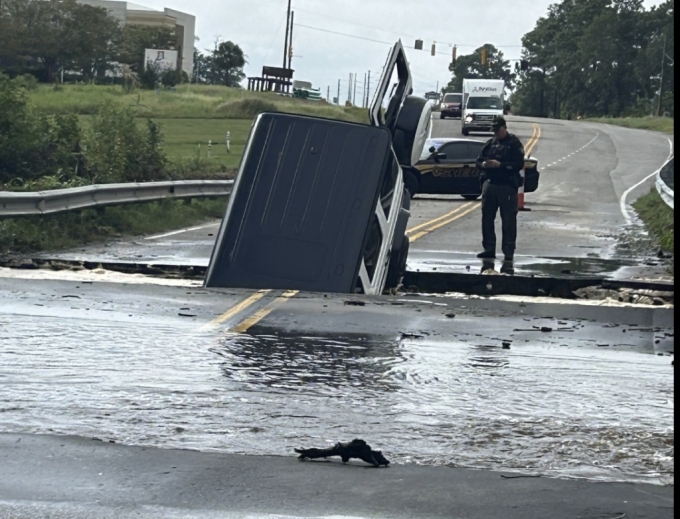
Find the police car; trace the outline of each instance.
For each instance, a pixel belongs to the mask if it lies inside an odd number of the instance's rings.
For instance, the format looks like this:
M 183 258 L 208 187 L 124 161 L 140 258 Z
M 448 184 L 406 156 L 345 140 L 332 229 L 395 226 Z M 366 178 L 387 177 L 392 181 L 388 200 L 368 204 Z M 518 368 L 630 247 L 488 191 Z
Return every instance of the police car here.
M 477 199 L 481 194 L 480 174 L 481 170 L 477 168 L 476 161 L 486 141 L 480 140 L 453 138 L 433 138 L 426 141 L 423 152 L 413 168 L 409 169 L 405 176 L 405 185 L 413 197 L 416 193 L 435 194 L 458 194 L 469 200 Z M 539 177 L 537 158 L 525 157 L 525 177 L 524 192 L 532 192 L 537 189 Z

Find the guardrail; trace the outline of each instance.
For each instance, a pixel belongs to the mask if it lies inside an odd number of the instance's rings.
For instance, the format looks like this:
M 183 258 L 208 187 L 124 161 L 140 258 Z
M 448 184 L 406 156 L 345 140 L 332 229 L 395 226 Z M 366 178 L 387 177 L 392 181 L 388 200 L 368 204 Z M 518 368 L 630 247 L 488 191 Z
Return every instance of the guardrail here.
M 187 181 L 172 181 L 110 184 L 94 185 L 75 188 L 50 190 L 35 192 L 18 192 L 0 191 L 0 216 L 18 216 L 55 213 L 70 210 L 121 204 L 152 201 L 170 198 L 187 198 L 228 196 L 231 192 L 234 180 L 191 180 Z
M 671 157 L 660 169 L 657 173 L 655 182 L 656 188 L 664 202 L 674 210 L 674 157 Z

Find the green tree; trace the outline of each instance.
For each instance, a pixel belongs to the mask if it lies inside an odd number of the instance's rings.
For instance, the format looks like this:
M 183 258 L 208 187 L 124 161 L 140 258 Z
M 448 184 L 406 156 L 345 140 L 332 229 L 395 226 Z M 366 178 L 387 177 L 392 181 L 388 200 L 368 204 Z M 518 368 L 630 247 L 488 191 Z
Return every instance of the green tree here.
M 243 71 L 243 67 L 246 63 L 246 59 L 240 46 L 230 41 L 220 43 L 212 53 L 211 60 L 211 83 L 220 84 L 231 87 L 238 87 L 245 76 Z
M 118 23 L 105 9 L 78 3 L 74 0 L 4 0 L 0 4 L 0 68 L 16 73 L 20 73 L 32 70 L 39 71 L 43 80 L 50 81 L 57 72 L 66 68 L 78 70 L 90 75 L 111 66 L 112 51 L 118 35 L 119 28 Z
M 641 0 L 565 0 L 549 7 L 548 16 L 539 19 L 534 29 L 523 37 L 523 57 L 530 65 L 530 69 L 518 73 L 517 89 L 512 96 L 514 110 L 521 114 L 560 117 L 575 115 L 602 115 L 617 116 L 649 112 L 659 86 L 663 44 L 673 40 L 673 0 L 669 0 L 649 11 L 645 11 Z M 670 66 L 663 75 L 663 91 L 673 92 L 674 79 Z M 663 94 L 661 103 L 673 109 L 672 95 L 668 98 Z M 666 64 L 672 63 L 672 44 L 666 48 L 671 59 Z
M 509 61 L 505 60 L 502 52 L 494 46 L 490 44 L 487 44 L 477 49 L 471 54 L 467 55 L 463 55 L 457 58 L 452 79 L 443 90 L 445 92 L 462 92 L 462 87 L 463 79 L 504 79 L 506 88 L 512 88 L 515 77 L 515 73 L 511 71 Z M 487 61 L 486 65 L 482 65 L 481 61 L 482 55 L 482 49 L 486 49 Z

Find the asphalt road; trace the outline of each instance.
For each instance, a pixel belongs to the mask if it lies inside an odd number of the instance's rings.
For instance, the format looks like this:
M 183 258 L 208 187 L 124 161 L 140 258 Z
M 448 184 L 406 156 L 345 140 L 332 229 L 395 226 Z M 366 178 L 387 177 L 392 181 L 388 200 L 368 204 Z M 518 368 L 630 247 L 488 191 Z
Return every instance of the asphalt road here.
M 246 456 L 178 450 L 166 450 L 115 445 L 85 438 L 70 437 L 0 434 L 0 516 L 9 519 L 93 519 L 164 519 L 185 518 L 208 519 L 282 519 L 305 518 L 330 519 L 490 519 L 601 519 L 634 518 L 664 519 L 673 517 L 673 489 L 669 487 L 559 480 L 542 478 L 516 478 L 514 474 L 463 470 L 445 467 L 394 466 L 383 469 L 368 468 L 353 462 L 344 466 L 337 462 L 298 462 L 292 457 Z

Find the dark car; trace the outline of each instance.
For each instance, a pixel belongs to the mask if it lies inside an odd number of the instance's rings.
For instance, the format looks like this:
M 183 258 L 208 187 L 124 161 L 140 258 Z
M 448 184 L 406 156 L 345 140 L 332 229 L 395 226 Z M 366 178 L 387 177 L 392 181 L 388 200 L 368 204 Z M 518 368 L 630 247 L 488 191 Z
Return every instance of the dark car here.
M 477 168 L 476 161 L 486 141 L 476 140 L 451 138 L 427 139 L 422 156 L 415 167 L 419 175 L 417 179 L 417 188 L 411 188 L 412 196 L 416 193 L 437 194 L 460 194 L 466 199 L 474 200 L 481 195 L 480 175 L 481 171 Z M 537 159 L 528 156 L 525 160 L 525 177 L 524 192 L 534 192 L 538 188 L 539 173 L 537 169 Z M 416 186 L 414 179 L 406 179 L 406 186 Z
M 447 117 L 455 117 L 460 118 L 462 114 L 463 94 L 461 93 L 446 93 L 441 103 L 440 119 L 444 119 Z

